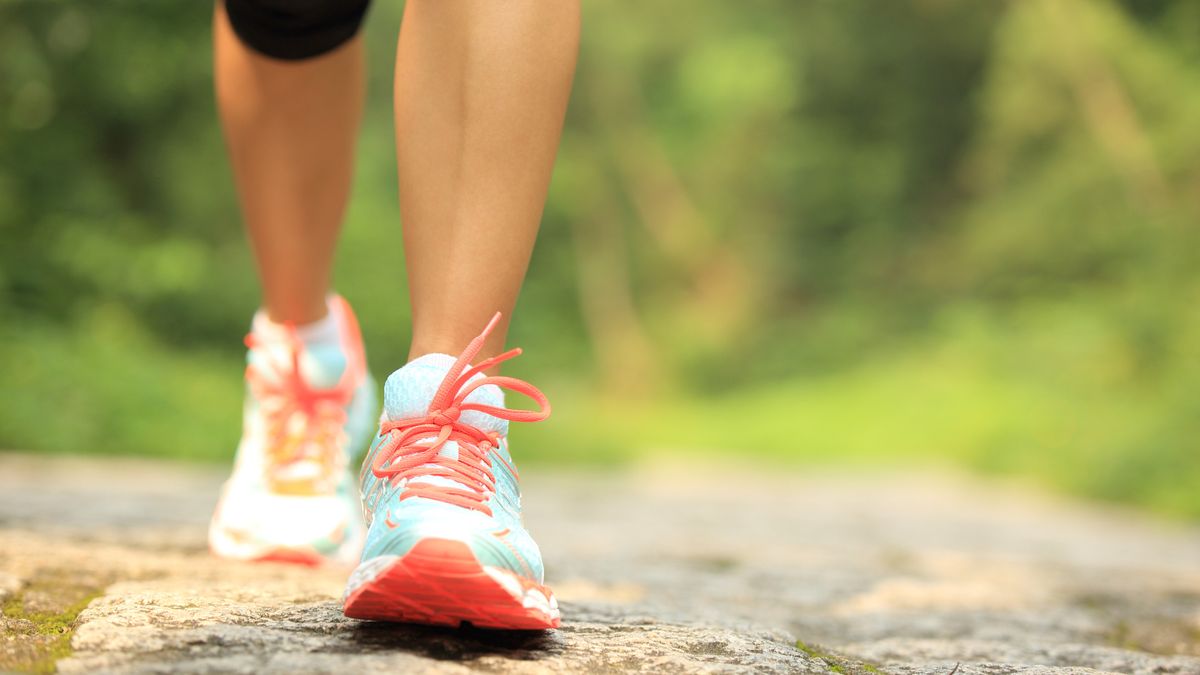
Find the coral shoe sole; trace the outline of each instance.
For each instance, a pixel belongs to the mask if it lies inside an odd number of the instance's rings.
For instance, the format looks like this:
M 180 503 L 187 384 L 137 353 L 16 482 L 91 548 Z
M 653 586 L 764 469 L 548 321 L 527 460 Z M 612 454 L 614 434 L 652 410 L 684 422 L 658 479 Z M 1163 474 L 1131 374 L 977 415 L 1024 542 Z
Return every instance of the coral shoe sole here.
M 555 628 L 560 624 L 560 613 L 552 592 L 547 588 L 507 570 L 481 564 L 465 543 L 456 540 L 429 538 L 419 542 L 404 556 L 380 556 L 364 562 L 351 576 L 344 602 L 344 614 L 352 618 L 449 626 L 457 627 L 465 623 L 484 628 L 533 630 Z

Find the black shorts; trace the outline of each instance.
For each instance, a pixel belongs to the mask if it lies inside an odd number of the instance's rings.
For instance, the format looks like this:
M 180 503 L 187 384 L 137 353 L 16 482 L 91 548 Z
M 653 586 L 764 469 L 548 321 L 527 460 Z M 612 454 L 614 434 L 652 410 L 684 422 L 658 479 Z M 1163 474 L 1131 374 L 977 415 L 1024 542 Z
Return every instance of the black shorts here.
M 226 12 L 235 33 L 244 44 L 261 54 L 278 59 L 295 60 L 310 58 L 332 51 L 352 38 L 357 34 L 369 6 L 369 0 L 224 0 Z

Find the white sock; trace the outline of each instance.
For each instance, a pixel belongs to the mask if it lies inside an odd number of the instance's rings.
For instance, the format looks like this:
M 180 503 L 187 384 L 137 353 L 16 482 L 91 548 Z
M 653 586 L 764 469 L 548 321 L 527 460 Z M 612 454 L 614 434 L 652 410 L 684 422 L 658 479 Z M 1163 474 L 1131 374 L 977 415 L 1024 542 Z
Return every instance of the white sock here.
M 340 347 L 342 327 L 340 321 L 329 302 L 327 302 L 327 314 L 319 320 L 306 324 L 295 326 L 295 333 L 307 349 L 318 347 Z M 259 309 L 254 315 L 251 330 L 264 347 L 269 348 L 278 345 L 290 348 L 291 345 L 288 328 L 285 324 L 274 322 L 268 316 L 265 310 Z

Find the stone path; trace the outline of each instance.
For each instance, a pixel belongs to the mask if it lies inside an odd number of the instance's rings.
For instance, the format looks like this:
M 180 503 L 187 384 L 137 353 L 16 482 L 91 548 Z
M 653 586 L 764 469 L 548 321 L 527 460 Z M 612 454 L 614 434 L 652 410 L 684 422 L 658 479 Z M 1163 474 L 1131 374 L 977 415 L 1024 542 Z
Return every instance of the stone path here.
M 504 633 L 365 623 L 343 618 L 338 609 L 344 571 L 226 563 L 207 556 L 204 527 L 222 476 L 211 469 L 131 460 L 89 460 L 0 454 L 0 602 L 3 606 L 0 670 L 58 667 L 61 672 L 416 672 L 861 673 L 927 674 L 1087 673 L 1200 674 L 1200 529 L 1168 524 L 1107 507 L 1075 504 L 959 479 L 904 476 L 754 475 L 733 471 L 680 472 L 676 466 L 646 467 L 620 475 L 526 471 L 527 522 L 544 547 L 550 582 L 563 602 L 564 626 L 549 633 Z

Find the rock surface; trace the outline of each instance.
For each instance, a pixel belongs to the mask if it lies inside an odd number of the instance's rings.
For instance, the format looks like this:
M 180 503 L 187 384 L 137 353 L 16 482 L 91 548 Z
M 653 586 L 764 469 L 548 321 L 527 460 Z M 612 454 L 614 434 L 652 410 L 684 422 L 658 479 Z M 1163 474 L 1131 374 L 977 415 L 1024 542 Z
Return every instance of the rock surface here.
M 5 609 L 0 640 L 0 671 L 31 664 L 29 654 L 55 638 L 46 617 L 69 616 L 87 603 L 73 624 L 72 653 L 57 662 L 60 672 L 397 672 L 874 673 L 960 675 L 1139 673 L 1200 675 L 1200 530 L 1101 506 L 1076 504 L 962 479 L 930 476 L 758 475 L 726 470 L 681 471 L 678 465 L 648 466 L 622 473 L 525 472 L 527 522 L 544 549 L 550 582 L 563 604 L 563 628 L 543 633 L 454 630 L 355 621 L 343 617 L 338 606 L 345 570 L 225 563 L 207 555 L 204 530 L 222 475 L 210 468 L 131 460 L 95 460 L 0 454 L 0 602 Z

